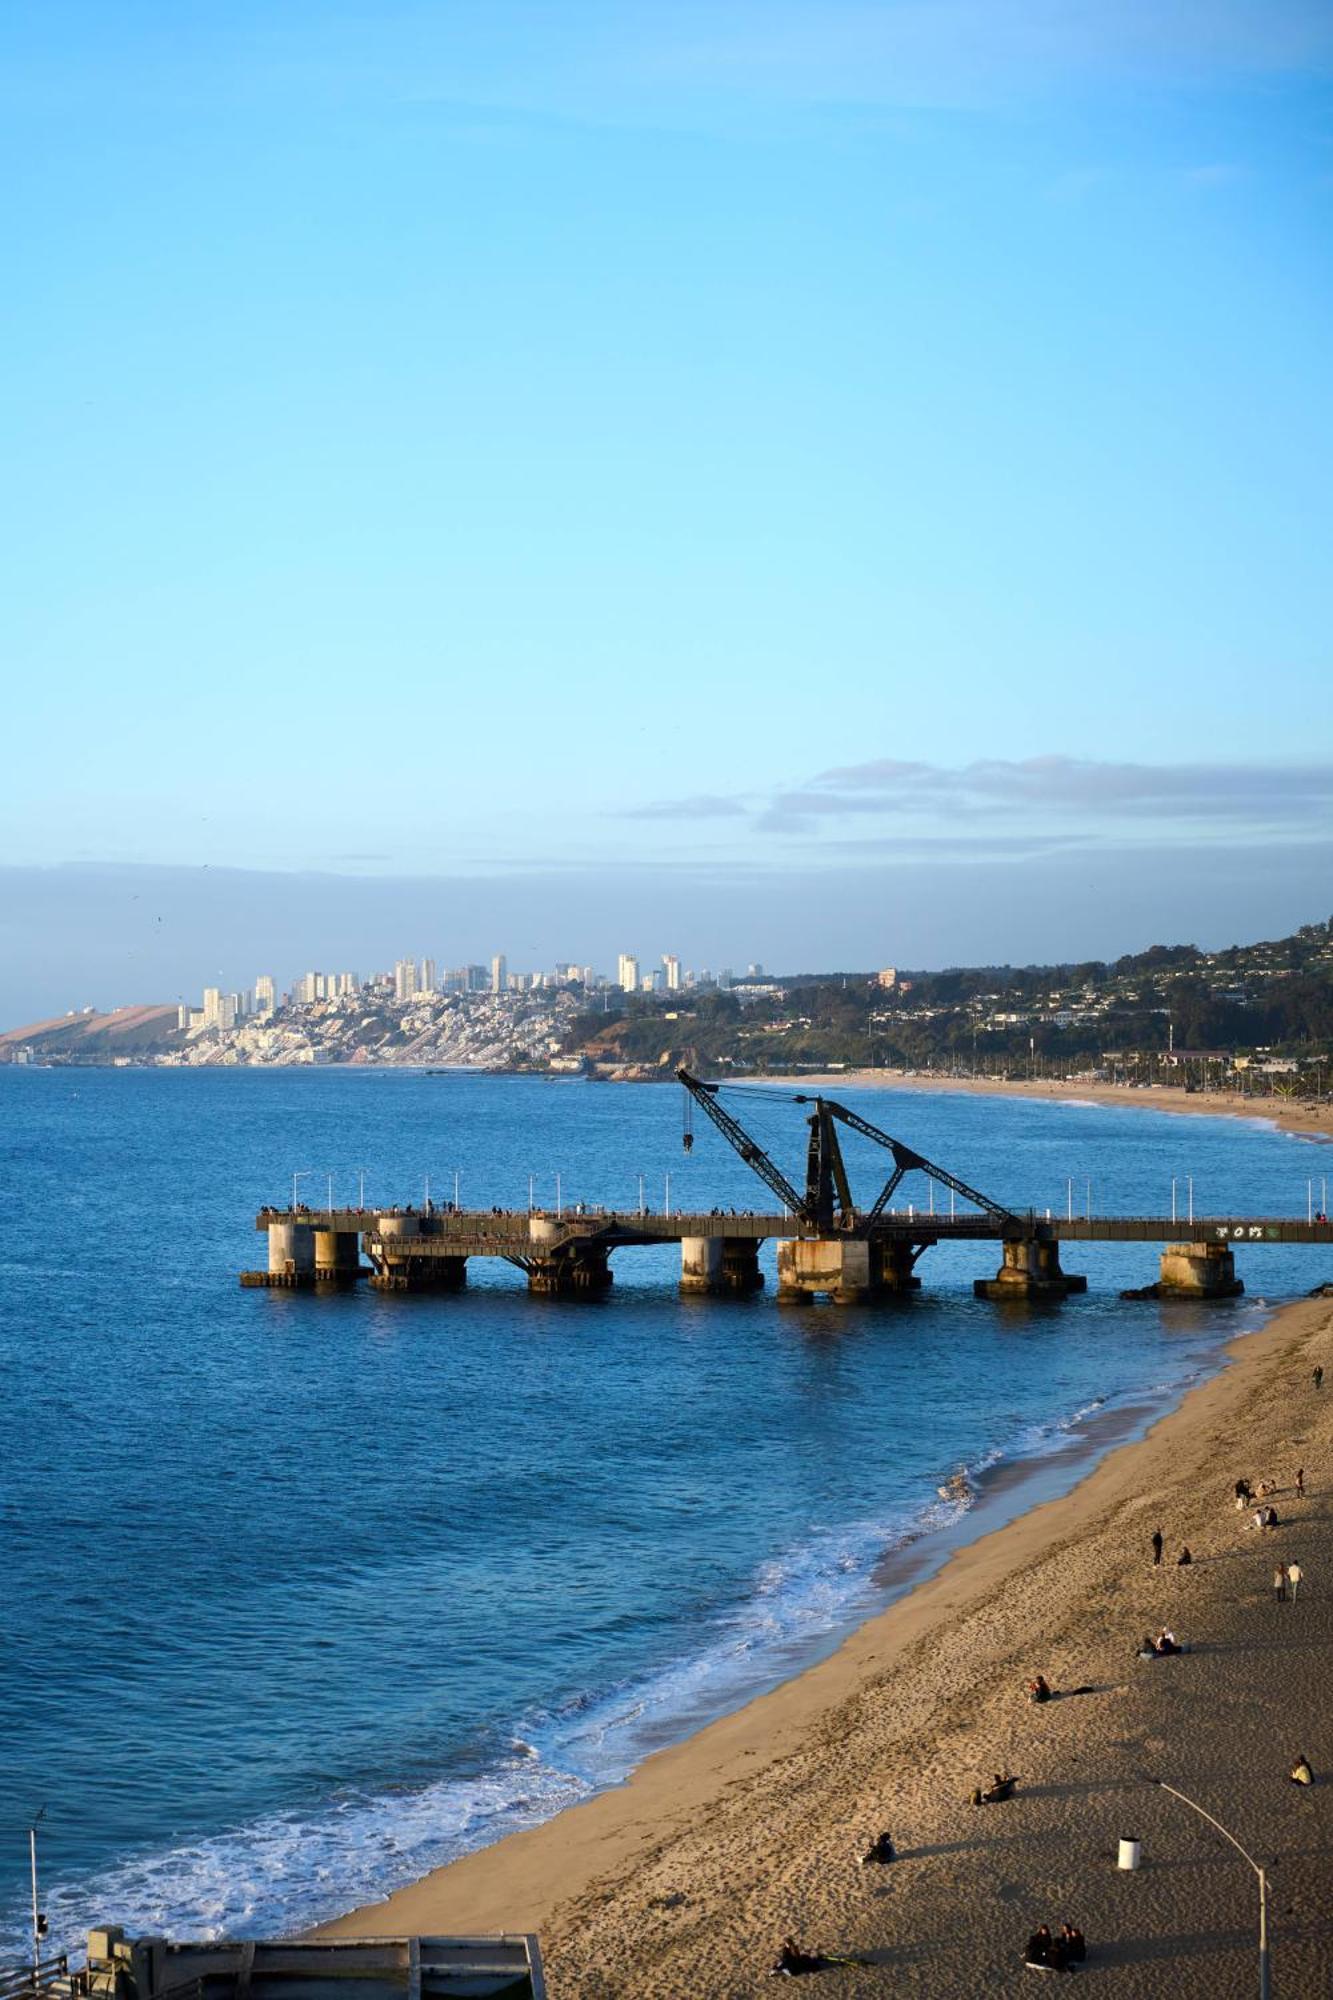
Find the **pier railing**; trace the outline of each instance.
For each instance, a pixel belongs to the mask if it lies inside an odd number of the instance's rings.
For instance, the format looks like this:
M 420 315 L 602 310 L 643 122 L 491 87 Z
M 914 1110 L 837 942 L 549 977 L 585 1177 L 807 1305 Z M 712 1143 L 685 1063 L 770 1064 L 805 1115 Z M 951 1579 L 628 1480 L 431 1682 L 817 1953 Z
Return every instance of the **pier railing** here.
M 0 2000 L 31 2000 L 34 1995 L 66 1996 L 82 1991 L 82 1974 L 70 1974 L 67 1954 L 62 1953 L 41 1961 L 0 1966 Z

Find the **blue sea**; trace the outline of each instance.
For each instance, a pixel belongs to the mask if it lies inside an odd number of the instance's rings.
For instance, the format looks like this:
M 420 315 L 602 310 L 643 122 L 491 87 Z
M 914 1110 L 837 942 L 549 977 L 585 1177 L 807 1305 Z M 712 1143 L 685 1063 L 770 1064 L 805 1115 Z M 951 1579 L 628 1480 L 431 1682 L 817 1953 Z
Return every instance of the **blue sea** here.
M 812 1662 L 886 1600 L 907 1551 L 920 1567 L 986 1517 L 937 1497 L 950 1472 L 1040 1469 L 1047 1490 L 1086 1467 L 1089 1435 L 1144 1427 L 1274 1303 L 1333 1275 L 1308 1249 L 1242 1252 L 1247 1298 L 1214 1308 L 1121 1302 L 1119 1289 L 1157 1276 L 1152 1246 L 1068 1251 L 1089 1295 L 1031 1311 L 973 1302 L 970 1281 L 999 1262 L 993 1245 L 927 1252 L 919 1296 L 873 1309 L 778 1309 L 770 1292 L 748 1301 L 681 1299 L 675 1249 L 620 1252 L 612 1295 L 597 1304 L 532 1298 L 511 1266 L 476 1266 L 467 1292 L 441 1297 L 243 1291 L 237 1272 L 265 1261 L 255 1210 L 292 1197 L 380 1203 L 460 1198 L 467 1205 L 575 1202 L 630 1206 L 679 1206 L 765 1206 L 768 1195 L 708 1126 L 685 1155 L 676 1088 L 402 1071 L 75 1071 L 0 1068 L 4 1434 L 0 1476 L 0 1957 L 26 1949 L 28 1826 L 38 1811 L 43 1897 L 58 1942 L 101 1920 L 178 1934 L 289 1931 L 342 1911 L 621 1780 L 643 1756 Z M 862 1113 L 1012 1207 L 1166 1212 L 1192 1176 L 1195 1211 L 1303 1214 L 1333 1155 L 1264 1124 L 1080 1104 L 847 1090 Z M 799 1108 L 769 1096 L 731 1102 L 796 1177 L 805 1136 Z M 883 1180 L 888 1159 L 856 1141 L 848 1157 L 863 1199 Z

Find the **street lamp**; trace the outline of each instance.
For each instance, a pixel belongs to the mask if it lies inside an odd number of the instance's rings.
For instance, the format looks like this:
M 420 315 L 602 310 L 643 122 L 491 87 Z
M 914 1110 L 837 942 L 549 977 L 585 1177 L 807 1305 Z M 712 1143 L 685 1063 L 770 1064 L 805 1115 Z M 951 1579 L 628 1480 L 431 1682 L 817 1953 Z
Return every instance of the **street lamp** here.
M 311 1177 L 315 1170 L 295 1170 L 292 1177 L 292 1208 L 294 1212 L 297 1206 L 297 1191 L 298 1183 L 301 1178 Z
M 42 1940 L 47 1936 L 47 1920 L 39 1906 L 37 1860 L 37 1827 L 45 1816 L 45 1805 L 36 1815 L 29 1829 L 31 1884 L 32 1919 L 33 1981 L 35 1992 L 40 1985 Z
M 1267 1925 L 1267 1888 L 1265 1871 L 1231 1833 L 1198 1803 L 1173 1786 L 1160 1779 L 1151 1779 L 1153 1783 L 1188 1806 L 1207 1822 L 1231 1844 L 1254 1871 L 1257 1877 L 1259 1901 L 1258 1926 L 1259 2000 L 1270 2000 L 1270 1966 Z

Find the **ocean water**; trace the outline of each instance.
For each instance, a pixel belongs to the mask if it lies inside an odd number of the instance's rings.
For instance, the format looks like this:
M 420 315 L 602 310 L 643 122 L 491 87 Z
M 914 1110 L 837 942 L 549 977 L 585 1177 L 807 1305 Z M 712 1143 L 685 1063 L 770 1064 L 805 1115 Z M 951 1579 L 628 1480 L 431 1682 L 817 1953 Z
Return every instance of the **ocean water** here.
M 1118 1289 L 1156 1277 L 1153 1247 L 1091 1247 L 1065 1256 L 1091 1290 L 1055 1309 L 999 1310 L 970 1298 L 970 1282 L 999 1261 L 991 1245 L 928 1252 L 917 1298 L 868 1311 L 679 1298 L 675 1250 L 621 1252 L 613 1294 L 596 1305 L 531 1298 L 510 1266 L 477 1267 L 468 1292 L 443 1298 L 241 1291 L 237 1271 L 264 1258 L 252 1216 L 263 1202 L 303 1199 L 380 1202 L 453 1198 L 475 1205 L 586 1200 L 617 1205 L 683 1206 L 763 1206 L 767 1195 L 709 1126 L 684 1155 L 678 1090 L 461 1074 L 0 1070 L 2 1457 L 0 1479 L 0 1957 L 26 1948 L 27 1827 L 39 1809 L 43 1898 L 59 1942 L 104 1919 L 177 1934 L 292 1930 L 357 1904 L 622 1778 L 644 1755 L 817 1658 L 885 1600 L 882 1559 L 960 1526 L 935 1489 L 950 1472 L 1035 1460 L 1071 1477 L 1087 1421 L 1165 1407 L 1273 1303 L 1332 1275 L 1318 1252 L 1262 1247 L 1242 1254 L 1247 1299 L 1215 1308 L 1122 1303 Z M 1169 1209 L 1172 1177 L 1193 1176 L 1195 1211 L 1303 1214 L 1333 1155 L 1263 1124 L 1079 1104 L 846 1091 L 865 1115 L 1011 1205 L 1127 1212 Z M 766 1097 L 735 1106 L 796 1175 L 803 1136 L 799 1110 Z M 858 1145 L 848 1159 L 865 1194 L 884 1178 L 885 1157 Z

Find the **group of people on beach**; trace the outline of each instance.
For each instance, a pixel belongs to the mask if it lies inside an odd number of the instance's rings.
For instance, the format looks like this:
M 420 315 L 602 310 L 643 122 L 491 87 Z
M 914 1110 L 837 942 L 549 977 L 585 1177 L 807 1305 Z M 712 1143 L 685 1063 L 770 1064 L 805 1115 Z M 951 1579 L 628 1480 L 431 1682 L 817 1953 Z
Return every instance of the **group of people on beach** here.
M 1188 1650 L 1178 1642 L 1175 1635 L 1169 1628 L 1163 1627 L 1156 1636 L 1146 1635 L 1136 1650 L 1138 1658 L 1168 1657 Z
M 1088 1958 L 1086 1937 L 1075 1925 L 1065 1921 L 1057 1935 L 1043 1922 L 1028 1937 L 1022 1963 L 1031 1970 L 1060 1973 L 1071 1971 Z M 864 1958 L 807 1951 L 791 1936 L 785 1939 L 772 1973 L 790 1977 L 873 1962 Z M 1281 1490 L 1271 1478 L 1255 1486 L 1242 1477 L 1233 1485 L 1237 1511 L 1252 1509 L 1255 1529 L 1274 1529 L 1282 1524 L 1268 1496 Z M 1164 1658 L 1190 1651 L 1165 1624 L 1154 1635 L 1145 1635 L 1136 1649 L 1138 1658 Z M 1019 1780 L 1007 1769 L 995 1772 L 989 1785 L 972 1790 L 971 1803 L 975 1806 L 1002 1802 L 1014 1796 Z M 1274 1567 L 1273 1590 L 1276 1600 L 1294 1603 L 1305 1573 L 1295 1560 Z M 882 1830 L 859 1857 L 860 1866 L 886 1866 L 899 1858 L 890 1830 Z M 1040 1671 L 1025 1683 L 1029 1701 L 1041 1706 L 1057 1698 L 1057 1691 Z M 1287 1771 L 1290 1783 L 1310 1787 L 1316 1781 L 1310 1760 L 1303 1752 Z M 1165 1547 L 1164 1531 L 1158 1526 L 1151 1537 L 1153 1566 L 1161 1567 Z M 1291 1489 L 1297 1498 L 1305 1498 L 1304 1466 L 1297 1467 Z M 1187 1543 L 1181 1546 L 1175 1565 L 1186 1568 L 1195 1561 Z M 1322 1389 L 1323 1369 L 1317 1366 L 1312 1373 L 1315 1390 Z M 1069 1694 L 1091 1693 L 1096 1690 L 1086 1685 L 1064 1691 Z M 954 1481 L 941 1490 L 942 1497 L 956 1497 Z
M 1040 1924 L 1029 1938 L 1024 1957 L 1024 1964 L 1032 1969 L 1061 1972 L 1072 1970 L 1087 1957 L 1086 1939 L 1078 1928 L 1067 1922 L 1062 1925 L 1059 1936 L 1054 1935 L 1047 1924 Z

